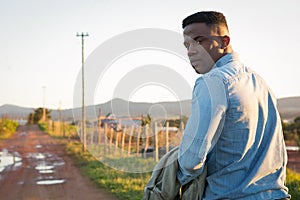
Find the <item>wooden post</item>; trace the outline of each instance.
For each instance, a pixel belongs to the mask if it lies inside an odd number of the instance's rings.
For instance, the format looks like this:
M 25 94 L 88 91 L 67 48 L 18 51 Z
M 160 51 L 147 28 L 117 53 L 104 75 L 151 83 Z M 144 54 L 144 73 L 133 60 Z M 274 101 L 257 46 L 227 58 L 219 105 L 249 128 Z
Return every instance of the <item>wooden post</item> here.
M 107 123 L 105 123 L 104 126 L 104 136 L 105 136 L 104 140 L 105 144 L 104 147 L 104 153 L 108 152 L 106 151 L 107 149 L 107 144 L 108 134 Z
M 120 135 L 119 137 L 120 133 L 119 130 L 122 129 L 121 120 L 118 120 L 117 126 L 116 129 L 116 136 L 115 147 L 117 150 L 119 143 L 118 145 L 119 141 L 119 139 Z
M 122 131 L 122 154 L 124 150 L 125 141 L 126 131 L 126 127 L 124 127 L 124 129 Z
M 55 124 L 53 120 L 52 122 L 52 132 L 54 133 L 55 128 Z
M 90 134 L 90 138 L 91 136 L 90 141 L 92 145 L 94 143 L 93 138 L 94 140 L 94 131 L 93 128 L 90 132 L 89 130 Z
M 56 126 L 56 131 L 55 131 L 57 136 L 60 136 L 61 134 L 60 129 L 61 131 L 61 128 L 60 121 L 58 121 L 57 120 L 56 124 L 55 128 Z
M 79 130 L 78 135 L 80 139 L 81 142 L 83 138 L 82 139 L 83 134 L 82 136 L 82 132 L 81 128 L 82 130 L 82 125 L 80 124 L 82 124 L 79 120 L 78 125 L 79 128 L 77 129 Z
M 107 145 L 108 131 L 107 127 L 107 123 L 105 123 L 104 126 L 104 133 L 105 139 L 104 137 L 105 141 L 105 147 Z
M 140 125 L 138 129 L 137 140 L 137 145 L 136 150 L 137 148 L 136 153 L 137 154 L 139 154 L 140 138 L 141 132 L 142 127 Z
M 145 142 L 144 152 L 144 156 L 142 157 L 146 158 L 146 152 L 148 148 L 149 144 L 148 132 L 149 126 L 147 123 L 146 126 L 144 128 Z
M 97 139 L 98 139 L 97 143 L 100 144 L 101 142 L 101 116 L 98 116 L 97 127 L 98 136 Z
M 165 131 L 166 135 L 166 153 L 170 152 L 169 151 L 169 123 L 167 120 L 166 125 L 166 133 Z
M 114 131 L 113 128 L 110 128 L 110 147 L 112 145 L 113 135 Z
M 63 133 L 63 138 L 67 137 L 66 136 L 65 132 L 66 124 L 66 123 L 63 119 L 63 127 L 62 125 Z
M 117 131 L 116 130 L 116 133 L 115 146 L 117 150 L 118 144 L 119 132 Z
M 60 123 L 61 122 L 58 121 L 54 122 L 55 134 L 57 136 L 59 136 L 60 132 L 59 134 L 60 124 Z
M 157 126 L 157 122 L 154 123 L 154 127 L 155 141 L 155 160 L 157 163 L 159 159 L 158 144 L 158 132 L 157 128 L 158 130 Z
M 185 129 L 183 121 L 181 121 L 180 126 L 180 132 L 183 133 L 184 131 L 184 127 Z
M 130 155 L 131 151 L 131 144 L 132 138 L 134 131 L 134 125 L 131 126 L 129 141 L 128 148 L 128 155 Z
M 49 131 L 51 125 L 51 121 L 50 119 L 46 122 L 48 122 L 47 126 L 48 124 L 48 130 L 46 131 Z M 31 123 L 31 122 L 30 121 L 30 123 Z

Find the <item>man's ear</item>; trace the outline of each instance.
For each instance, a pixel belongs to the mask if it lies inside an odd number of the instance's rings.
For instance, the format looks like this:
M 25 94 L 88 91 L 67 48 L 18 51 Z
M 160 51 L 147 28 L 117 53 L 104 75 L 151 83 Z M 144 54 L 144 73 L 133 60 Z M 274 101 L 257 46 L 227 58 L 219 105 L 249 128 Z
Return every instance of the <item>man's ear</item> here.
M 229 46 L 230 42 L 230 37 L 228 36 L 223 36 L 221 40 L 222 42 L 222 47 L 220 48 L 225 49 Z

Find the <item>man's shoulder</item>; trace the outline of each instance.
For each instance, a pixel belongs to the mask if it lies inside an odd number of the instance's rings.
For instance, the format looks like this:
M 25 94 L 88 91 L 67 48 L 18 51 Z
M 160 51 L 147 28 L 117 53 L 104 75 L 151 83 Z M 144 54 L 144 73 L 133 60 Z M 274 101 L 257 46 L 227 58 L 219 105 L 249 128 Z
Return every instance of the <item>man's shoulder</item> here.
M 207 86 L 213 84 L 221 83 L 224 84 L 226 79 L 224 75 L 218 70 L 211 70 L 211 71 L 205 74 L 198 78 L 197 79 L 195 83 L 195 87 L 202 87 L 203 85 Z
M 217 77 L 221 78 L 224 82 L 226 82 L 237 77 L 248 73 L 252 74 L 254 72 L 252 69 L 245 65 L 239 60 L 234 60 L 231 62 L 227 63 L 224 65 L 223 66 L 212 69 L 209 73 L 206 74 L 208 78 L 213 77 Z

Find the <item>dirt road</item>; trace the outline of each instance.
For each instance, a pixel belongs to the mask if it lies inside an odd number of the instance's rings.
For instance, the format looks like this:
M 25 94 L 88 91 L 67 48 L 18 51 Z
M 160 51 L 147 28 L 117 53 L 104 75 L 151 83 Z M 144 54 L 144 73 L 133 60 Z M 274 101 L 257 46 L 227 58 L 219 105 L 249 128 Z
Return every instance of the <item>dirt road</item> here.
M 117 198 L 98 188 L 94 185 L 86 178 L 81 175 L 79 171 L 74 165 L 73 161 L 65 154 L 64 145 L 59 143 L 59 141 L 52 138 L 42 131 L 35 125 L 29 126 L 21 126 L 13 138 L 6 140 L 0 142 L 0 200 L 47 200 L 45 199 L 59 200 L 71 199 L 74 200 L 80 199 L 93 200 L 95 199 L 116 200 Z
M 299 151 L 288 151 L 288 162 L 287 167 L 299 173 L 300 173 L 300 155 Z

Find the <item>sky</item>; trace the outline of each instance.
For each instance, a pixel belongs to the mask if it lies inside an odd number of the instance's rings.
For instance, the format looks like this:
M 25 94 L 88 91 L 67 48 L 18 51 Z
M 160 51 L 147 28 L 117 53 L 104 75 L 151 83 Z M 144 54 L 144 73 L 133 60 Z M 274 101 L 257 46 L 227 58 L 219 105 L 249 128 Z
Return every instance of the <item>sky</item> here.
M 127 32 L 146 28 L 156 30 L 167 30 L 178 34 L 182 33 L 181 23 L 183 18 L 195 12 L 206 10 L 214 10 L 223 12 L 227 19 L 230 31 L 232 48 L 238 52 L 243 62 L 259 73 L 268 83 L 278 98 L 300 96 L 300 66 L 299 62 L 300 30 L 299 22 L 300 16 L 300 2 L 295 0 L 283 1 L 279 0 L 251 1 L 229 0 L 210 1 L 194 0 L 189 1 L 171 0 L 160 1 L 130 0 L 126 1 L 108 0 L 25 0 L 0 0 L 0 27 L 1 31 L 0 44 L 0 105 L 7 104 L 36 108 L 44 105 L 48 108 L 70 108 L 74 107 L 75 94 L 79 86 L 78 81 L 81 76 L 81 38 L 75 35 L 82 32 L 90 35 L 85 38 L 84 49 L 85 61 L 91 60 L 93 54 L 102 59 L 96 52 L 98 48 L 108 43 L 108 55 L 114 51 L 115 46 L 109 47 L 109 41 L 113 41 L 114 37 L 122 36 Z M 91 102 L 95 104 L 108 101 L 114 97 L 118 97 L 114 92 L 123 78 L 134 69 L 143 66 L 153 64 L 172 68 L 192 87 L 198 75 L 194 73 L 185 58 L 173 54 L 168 51 L 141 48 L 143 49 L 120 53 L 119 57 L 111 61 L 110 66 L 97 80 L 93 98 Z M 152 83 L 138 85 L 130 92 L 129 100 L 150 102 L 178 100 L 178 94 L 166 84 Z M 149 37 L 142 36 L 137 37 L 147 41 Z M 182 41 L 174 40 L 174 44 L 182 44 Z M 163 43 L 167 40 L 163 37 L 158 39 Z M 181 98 L 190 99 L 191 95 L 186 95 Z M 124 44 L 132 41 L 120 42 L 120 47 Z M 163 74 L 167 79 L 169 74 Z

